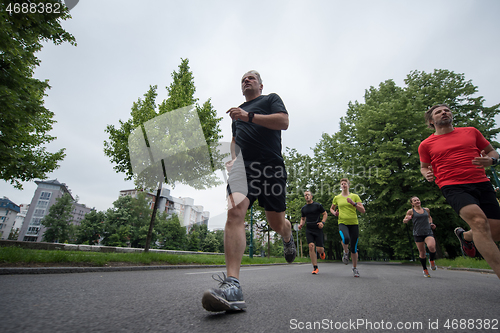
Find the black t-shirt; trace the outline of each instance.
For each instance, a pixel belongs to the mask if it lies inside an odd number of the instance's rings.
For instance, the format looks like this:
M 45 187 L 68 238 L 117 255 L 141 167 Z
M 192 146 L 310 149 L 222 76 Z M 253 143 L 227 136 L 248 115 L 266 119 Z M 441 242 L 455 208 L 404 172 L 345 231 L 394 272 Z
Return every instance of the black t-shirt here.
M 272 130 L 256 124 L 237 120 L 232 122 L 232 132 L 236 145 L 236 154 L 241 150 L 245 164 L 248 162 L 260 162 L 268 164 L 279 164 L 283 162 L 283 158 L 281 152 L 282 148 L 281 139 L 281 130 Z M 262 95 L 248 102 L 242 103 L 239 107 L 248 112 L 253 112 L 256 114 L 263 114 L 267 115 L 281 112 L 288 113 L 281 98 L 275 92 L 268 95 Z
M 311 204 L 306 204 L 306 205 L 302 207 L 301 211 L 302 217 L 306 217 L 306 224 L 308 229 L 319 229 L 317 225 L 317 223 L 321 221 L 321 216 L 325 211 L 325 210 L 321 204 L 316 202 L 312 202 Z

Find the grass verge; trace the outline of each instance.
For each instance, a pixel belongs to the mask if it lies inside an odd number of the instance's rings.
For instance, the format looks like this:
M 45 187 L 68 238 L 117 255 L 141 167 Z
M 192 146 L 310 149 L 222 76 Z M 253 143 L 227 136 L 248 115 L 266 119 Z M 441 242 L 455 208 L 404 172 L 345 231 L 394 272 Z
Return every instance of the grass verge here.
M 0 266 L 6 267 L 11 266 L 22 266 L 50 264 L 51 265 L 64 264 L 74 266 L 82 265 L 85 266 L 100 266 L 113 265 L 119 263 L 123 265 L 187 265 L 192 264 L 197 265 L 225 265 L 225 260 L 223 255 L 193 255 L 185 254 L 179 255 L 173 254 L 152 252 L 144 253 L 109 253 L 56 250 L 58 251 L 25 249 L 17 247 L 0 247 Z M 242 259 L 242 264 L 256 264 L 285 263 L 285 258 L 266 258 L 258 257 L 250 258 L 246 256 Z M 310 262 L 309 258 L 297 258 L 295 262 Z
M 492 269 L 489 265 L 484 259 L 480 259 L 467 257 L 458 257 L 454 259 L 437 259 L 435 263 L 439 266 L 449 267 L 462 268 L 487 269 Z
M 95 266 L 136 265 L 225 265 L 225 260 L 223 255 L 206 255 L 202 254 L 190 255 L 182 255 L 152 252 L 144 253 L 105 253 L 95 252 L 52 250 L 39 250 L 25 249 L 18 247 L 0 247 L 0 266 L 6 267 L 53 266 Z M 463 268 L 491 269 L 485 260 L 472 258 L 458 257 L 454 259 L 439 259 L 435 261 L 438 266 Z M 241 264 L 260 264 L 283 263 L 287 261 L 282 257 L 275 257 L 269 258 L 257 257 L 251 258 L 244 256 Z M 310 258 L 297 258 L 294 262 L 310 263 Z

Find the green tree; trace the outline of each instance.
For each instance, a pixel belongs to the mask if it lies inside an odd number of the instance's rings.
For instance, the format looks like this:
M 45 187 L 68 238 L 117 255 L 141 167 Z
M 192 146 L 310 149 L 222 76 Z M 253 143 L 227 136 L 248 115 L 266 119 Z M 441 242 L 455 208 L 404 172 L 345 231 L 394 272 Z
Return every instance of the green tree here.
M 370 250 L 373 256 L 385 256 L 389 258 L 411 257 L 405 227 L 401 221 L 409 207 L 408 198 L 413 195 L 419 196 L 424 206 L 429 208 L 437 226 L 435 233 L 438 242 L 450 257 L 457 255 L 458 247 L 451 231 L 457 225 L 465 225 L 446 203 L 435 183 L 429 183 L 421 176 L 418 149 L 419 143 L 433 132 L 426 127 L 423 116 L 425 110 L 436 103 L 447 103 L 453 110 L 455 117 L 454 126 L 473 126 L 482 132 L 494 147 L 499 147 L 498 143 L 493 140 L 499 131 L 495 126 L 494 118 L 500 111 L 499 104 L 489 107 L 484 106 L 484 97 L 476 95 L 478 89 L 461 74 L 457 74 L 447 70 L 436 70 L 432 73 L 415 71 L 410 73 L 405 80 L 406 87 L 398 87 L 391 79 L 381 83 L 378 88 L 372 87 L 365 92 L 364 103 L 356 102 L 349 102 L 346 116 L 341 118 L 339 131 L 332 135 L 324 134 L 321 141 L 315 148 L 315 161 L 327 171 L 325 178 L 333 183 L 338 183 L 339 179 L 346 175 L 351 181 L 351 191 L 360 195 L 366 208 L 366 213 L 360 217 L 360 250 Z
M 100 237 L 103 233 L 104 229 L 105 213 L 94 210 L 93 209 L 90 213 L 86 214 L 80 224 L 77 228 L 76 234 L 77 238 L 77 244 L 82 244 L 95 245 L 99 244 Z
M 131 201 L 131 212 L 130 210 L 131 220 L 130 218 L 129 223 L 131 230 L 130 241 L 131 247 L 145 248 L 146 240 L 148 232 L 148 227 L 151 217 L 151 209 L 150 204 L 146 195 L 144 192 L 139 192 L 136 198 Z M 152 239 L 153 243 L 156 239 L 156 234 L 153 234 Z
M 336 259 L 340 258 L 341 252 L 340 239 L 337 221 L 329 212 L 333 196 L 337 194 L 338 186 L 336 181 L 329 172 L 330 167 L 322 162 L 308 155 L 304 155 L 299 153 L 294 149 L 287 148 L 284 157 L 288 175 L 287 186 L 287 217 L 293 225 L 300 223 L 301 217 L 301 208 L 305 205 L 304 192 L 308 189 L 313 195 L 313 201 L 320 203 L 325 209 L 329 215 L 323 230 L 325 237 L 325 251 L 329 259 Z M 301 251 L 307 255 L 309 251 L 305 233 L 305 226 L 299 233 L 299 237 L 296 241 L 300 255 Z M 296 234 L 294 230 L 294 236 L 296 239 Z M 302 243 L 302 249 L 299 248 Z
M 216 236 L 215 233 L 209 232 L 208 232 L 202 247 L 202 251 L 205 252 L 218 252 L 220 247 L 220 245 L 219 241 Z
M 179 219 L 177 215 L 169 216 L 165 213 L 161 213 L 158 217 L 155 223 L 154 229 L 159 244 L 159 248 L 169 250 L 185 250 L 187 246 L 187 241 L 186 228 L 181 225 Z
M 201 246 L 200 236 L 198 232 L 196 231 L 192 231 L 190 232 L 189 232 L 187 237 L 188 239 L 188 250 L 191 251 L 199 251 Z
M 130 196 L 121 196 L 113 204 L 114 207 L 107 210 L 106 212 L 102 244 L 108 246 L 116 246 L 123 247 L 127 246 L 127 242 L 130 242 L 130 225 L 133 218 L 132 215 L 132 207 L 134 198 Z
M 219 247 L 217 251 L 215 252 L 224 253 L 224 230 L 219 229 L 214 231 L 214 234 L 219 243 Z
M 148 226 L 151 214 L 150 204 L 145 193 L 138 193 L 137 197 L 125 196 L 119 198 L 113 203 L 114 208 L 107 211 L 105 215 L 104 232 L 103 244 L 111 246 L 128 246 L 138 248 L 144 248 L 148 231 Z M 153 243 L 156 239 L 156 234 L 152 237 Z
M 40 65 L 40 60 L 34 55 L 41 50 L 44 42 L 50 41 L 57 45 L 66 42 L 76 46 L 75 38 L 61 27 L 61 22 L 71 17 L 67 8 L 63 6 L 59 14 L 53 13 L 16 13 L 7 11 L 8 6 L 19 5 L 23 1 L 2 1 L 0 11 L 0 108 L 2 114 L 0 121 L 0 178 L 11 183 L 17 188 L 22 189 L 21 181 L 27 181 L 35 179 L 45 179 L 47 174 L 58 167 L 57 163 L 65 157 L 64 148 L 52 154 L 44 146 L 56 138 L 48 134 L 55 122 L 53 113 L 44 106 L 45 89 L 50 88 L 47 80 L 43 81 L 33 78 L 34 69 Z M 45 3 L 58 3 L 62 5 L 62 1 L 46 0 Z
M 56 199 L 56 201 L 49 209 L 49 213 L 45 216 L 41 222 L 46 229 L 43 235 L 43 240 L 46 242 L 59 242 L 63 243 L 70 240 L 71 227 L 71 223 L 73 219 L 72 213 L 74 201 L 70 194 L 66 193 L 61 197 Z
M 209 148 L 221 139 L 219 123 L 222 118 L 218 118 L 209 98 L 201 107 L 198 103 L 198 99 L 194 97 L 195 91 L 194 78 L 189 66 L 189 59 L 182 59 L 178 71 L 172 73 L 173 82 L 167 89 L 169 97 L 157 106 L 156 102 L 157 94 L 157 86 L 151 86 L 143 98 L 133 104 L 130 119 L 126 121 L 119 120 L 120 127 L 116 128 L 112 125 L 107 126 L 106 131 L 109 135 L 109 141 L 104 141 L 104 152 L 111 160 L 116 171 L 125 173 L 125 178 L 129 180 L 133 178 L 139 188 L 151 188 L 151 184 L 134 174 L 130 157 L 129 137 L 136 129 L 141 128 L 146 140 L 146 144 L 149 148 L 153 143 L 150 138 L 156 134 L 162 133 L 154 144 L 170 151 L 186 146 L 187 138 L 182 135 L 182 131 L 173 131 L 165 133 L 165 126 L 154 127 L 149 130 L 154 132 L 146 134 L 144 124 L 149 121 L 174 110 L 194 104 L 207 146 L 188 150 L 170 156 L 168 161 L 162 159 L 163 177 L 156 180 L 160 183 L 157 193 L 157 203 L 160 193 L 161 183 L 165 182 L 174 187 L 176 183 L 185 183 L 201 189 L 218 183 L 211 169 L 219 165 L 222 160 L 216 152 L 212 152 L 212 159 L 208 169 L 206 165 L 199 164 L 195 170 L 192 166 L 197 160 L 198 149 Z M 172 163 L 178 171 L 176 174 L 165 174 L 165 163 Z M 191 115 L 186 119 L 178 119 L 179 123 L 187 126 L 197 121 Z M 149 239 L 152 233 L 156 211 L 156 206 L 152 215 L 148 235 Z M 146 252 L 149 246 L 149 240 L 146 240 Z M 186 162 L 191 163 L 189 167 L 185 167 Z
M 19 236 L 20 231 L 19 228 L 13 229 L 15 228 L 12 228 L 9 234 L 8 239 L 9 240 L 17 240 Z

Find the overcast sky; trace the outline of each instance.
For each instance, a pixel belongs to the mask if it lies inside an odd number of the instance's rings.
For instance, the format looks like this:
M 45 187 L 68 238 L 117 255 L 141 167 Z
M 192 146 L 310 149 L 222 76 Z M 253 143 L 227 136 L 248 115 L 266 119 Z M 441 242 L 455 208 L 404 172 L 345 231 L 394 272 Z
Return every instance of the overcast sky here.
M 282 97 L 290 116 L 290 128 L 283 132 L 283 147 L 296 148 L 301 154 L 308 154 L 319 141 L 322 133 L 335 133 L 350 101 L 363 101 L 365 89 L 391 78 L 401 87 L 405 78 L 413 70 L 431 72 L 435 69 L 446 69 L 463 74 L 476 85 L 489 106 L 499 103 L 500 65 L 498 59 L 500 52 L 500 2 L 496 0 L 401 1 L 274 0 L 244 2 L 228 0 L 145 0 L 81 0 L 71 11 L 72 19 L 63 22 L 63 27 L 76 38 L 78 46 L 47 44 L 38 55 L 42 61 L 34 76 L 40 79 L 48 79 L 51 87 L 45 100 L 46 107 L 55 113 L 56 123 L 51 134 L 58 138 L 47 146 L 51 153 L 66 147 L 66 157 L 48 178 L 66 183 L 79 202 L 102 211 L 111 208 L 120 190 L 134 188 L 133 183 L 124 181 L 124 174 L 117 174 L 103 151 L 103 142 L 109 138 L 104 131 L 108 124 L 119 126 L 119 120 L 129 120 L 132 103 L 144 95 L 151 85 L 158 85 L 158 103 L 168 97 L 165 87 L 172 82 L 171 73 L 178 68 L 182 58 L 188 58 L 201 104 L 210 98 L 219 116 L 225 119 L 220 123 L 225 140 L 231 140 L 230 119 L 224 112 L 244 102 L 240 87 L 241 76 L 248 70 L 257 69 L 262 75 L 265 95 L 273 91 Z M 174 196 L 190 196 L 212 214 L 209 229 L 224 227 L 224 187 L 209 191 L 196 191 L 184 186 L 178 186 L 170 192 Z M 7 196 L 17 204 L 30 203 L 36 187 L 33 181 L 24 183 L 24 191 L 15 190 L 8 182 L 0 181 L 0 196 Z

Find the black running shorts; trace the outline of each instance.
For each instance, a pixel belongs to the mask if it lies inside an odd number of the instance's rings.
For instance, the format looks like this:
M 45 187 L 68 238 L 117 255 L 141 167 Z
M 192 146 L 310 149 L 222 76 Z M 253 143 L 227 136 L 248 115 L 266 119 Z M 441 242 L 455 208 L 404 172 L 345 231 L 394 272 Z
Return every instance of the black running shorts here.
M 489 219 L 500 219 L 500 207 L 496 197 L 495 191 L 493 189 L 491 182 L 487 182 L 453 185 L 446 185 L 441 188 L 441 191 L 446 200 L 459 215 L 462 208 L 468 205 L 474 204 L 478 205 Z
M 287 174 L 285 168 L 284 163 L 277 165 L 269 165 L 259 162 L 245 162 L 243 168 L 243 163 L 235 164 L 229 175 L 227 190 L 228 194 L 234 193 L 238 192 L 244 194 L 250 201 L 249 207 L 251 207 L 254 201 L 258 198 L 259 204 L 265 211 L 280 212 L 286 211 L 286 186 Z
M 306 239 L 308 244 L 313 243 L 318 247 L 324 247 L 324 238 L 322 229 L 316 228 L 318 229 L 308 228 L 306 230 Z

